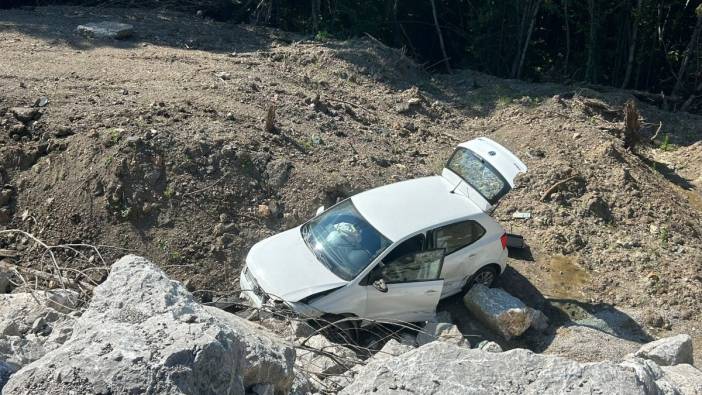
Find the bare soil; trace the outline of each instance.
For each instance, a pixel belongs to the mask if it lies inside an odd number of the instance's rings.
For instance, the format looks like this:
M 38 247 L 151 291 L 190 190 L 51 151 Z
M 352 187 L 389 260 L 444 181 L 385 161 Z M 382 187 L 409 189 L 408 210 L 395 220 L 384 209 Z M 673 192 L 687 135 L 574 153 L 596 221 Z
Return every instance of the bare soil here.
M 485 135 L 512 149 L 530 169 L 494 213 L 507 230 L 525 236 L 531 250 L 517 253 L 499 284 L 532 305 L 546 310 L 553 324 L 549 334 L 528 334 L 520 343 L 538 351 L 565 353 L 582 360 L 595 360 L 594 349 L 606 347 L 608 340 L 577 350 L 580 332 L 567 329 L 579 325 L 634 343 L 658 336 L 689 332 L 695 340 L 697 365 L 702 357 L 702 118 L 684 113 L 670 113 L 639 102 L 643 123 L 641 143 L 633 148 L 624 147 L 622 106 L 631 93 L 594 86 L 567 86 L 503 80 L 467 70 L 450 75 L 428 75 L 400 52 L 367 38 L 343 42 L 320 42 L 278 31 L 225 24 L 176 13 L 98 8 L 44 7 L 0 12 L 0 186 L 0 227 L 24 229 L 50 244 L 85 243 L 100 245 L 106 261 L 128 252 L 144 255 L 163 265 L 169 275 L 183 281 L 203 299 L 236 294 L 238 274 L 247 251 L 258 240 L 306 221 L 320 205 L 328 205 L 356 192 L 395 181 L 437 173 L 457 142 Z M 88 40 L 73 33 L 78 24 L 106 20 L 134 24 L 137 36 L 125 41 Z M 26 237 L 17 236 L 0 239 L 0 248 L 19 250 L 18 263 L 38 268 L 40 253 Z M 459 300 L 445 302 L 463 331 L 470 333 L 472 324 Z M 65 254 L 63 264 L 83 271 L 86 262 Z M 265 131 L 264 118 L 274 105 L 274 129 Z M 511 218 L 515 211 L 532 213 L 529 220 Z M 93 271 L 90 280 L 100 282 L 105 272 Z M 647 142 L 662 122 L 657 142 Z M 568 179 L 550 194 L 543 196 L 555 183 Z

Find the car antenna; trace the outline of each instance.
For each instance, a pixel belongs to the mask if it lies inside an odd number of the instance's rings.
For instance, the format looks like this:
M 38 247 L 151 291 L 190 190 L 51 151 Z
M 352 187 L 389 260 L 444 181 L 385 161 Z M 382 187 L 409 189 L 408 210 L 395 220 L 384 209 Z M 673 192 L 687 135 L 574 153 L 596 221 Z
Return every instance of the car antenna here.
M 462 180 L 459 180 L 455 187 L 450 191 L 451 194 L 455 193 L 455 191 L 458 187 L 461 184 Z

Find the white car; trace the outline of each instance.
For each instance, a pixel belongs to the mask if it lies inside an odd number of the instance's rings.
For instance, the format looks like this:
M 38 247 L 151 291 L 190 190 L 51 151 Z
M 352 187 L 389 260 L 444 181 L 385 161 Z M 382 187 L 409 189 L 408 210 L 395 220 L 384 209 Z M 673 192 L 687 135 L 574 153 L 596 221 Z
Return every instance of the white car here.
M 246 266 L 240 276 L 241 294 L 258 307 L 266 304 L 287 306 L 306 317 L 355 317 L 366 320 L 415 322 L 432 319 L 439 300 L 458 293 L 479 282 L 489 287 L 506 266 L 507 236 L 504 230 L 489 214 L 501 198 L 512 189 L 516 175 L 527 170 L 526 165 L 503 146 L 487 138 L 480 138 L 459 144 L 440 175 L 410 180 L 380 187 L 354 195 L 325 211 L 321 207 L 316 216 L 305 224 L 265 239 L 252 247 L 246 259 Z

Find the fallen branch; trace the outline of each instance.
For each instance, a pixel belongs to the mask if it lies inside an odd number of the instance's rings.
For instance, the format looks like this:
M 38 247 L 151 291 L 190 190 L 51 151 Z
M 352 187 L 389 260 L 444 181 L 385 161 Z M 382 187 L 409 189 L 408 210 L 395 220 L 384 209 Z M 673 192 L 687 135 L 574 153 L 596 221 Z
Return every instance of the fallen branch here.
M 563 185 L 570 181 L 574 180 L 575 179 L 579 177 L 577 175 L 562 180 L 557 182 L 554 184 L 541 195 L 540 201 L 544 201 L 552 194 Z
M 11 271 L 14 271 L 27 274 L 46 281 L 57 281 L 66 284 L 75 288 L 79 286 L 91 292 L 94 290 L 95 286 L 78 280 L 72 280 L 68 278 L 54 274 L 44 272 L 37 270 L 16 265 L 11 263 L 6 260 L 0 260 L 0 269 Z
M 659 136 L 658 135 L 662 128 L 662 121 L 660 121 L 659 125 L 656 131 L 650 139 L 651 144 L 652 143 L 655 143 L 655 139 Z

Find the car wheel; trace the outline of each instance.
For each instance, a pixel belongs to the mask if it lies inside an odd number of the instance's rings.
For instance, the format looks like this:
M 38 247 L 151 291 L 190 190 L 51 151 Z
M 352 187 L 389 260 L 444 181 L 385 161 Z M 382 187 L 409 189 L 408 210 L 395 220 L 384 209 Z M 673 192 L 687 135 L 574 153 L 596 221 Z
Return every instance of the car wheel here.
M 476 284 L 480 284 L 490 288 L 498 276 L 497 271 L 493 266 L 488 266 L 482 268 L 472 276 L 467 285 L 466 291 Z
M 357 342 L 358 332 L 358 321 L 352 317 L 336 316 L 328 316 L 320 323 L 322 328 L 325 328 L 322 333 L 331 341 L 340 344 L 348 344 L 352 345 Z

